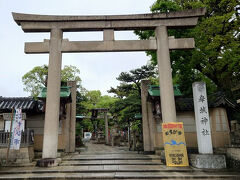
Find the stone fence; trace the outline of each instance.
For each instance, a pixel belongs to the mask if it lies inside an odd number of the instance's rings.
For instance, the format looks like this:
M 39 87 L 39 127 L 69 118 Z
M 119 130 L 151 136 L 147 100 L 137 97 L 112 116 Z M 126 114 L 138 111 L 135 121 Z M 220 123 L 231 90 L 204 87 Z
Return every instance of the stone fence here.
M 23 131 L 25 132 L 22 131 L 21 136 L 21 147 L 25 147 L 31 145 L 33 145 L 34 141 L 34 131 L 32 130 L 26 129 L 28 130 Z M 0 132 L 0 147 L 7 147 L 8 145 L 8 140 L 10 136 L 10 132 Z
M 32 161 L 34 157 L 34 146 L 33 148 L 34 142 L 34 131 L 28 129 L 21 133 L 21 145 L 19 150 L 10 150 L 9 153 L 8 162 L 13 163 L 27 163 L 32 162 Z M 8 142 L 10 135 L 10 133 L 8 132 L 0 132 L 0 165 L 4 165 L 6 162 L 6 158 L 8 146 Z

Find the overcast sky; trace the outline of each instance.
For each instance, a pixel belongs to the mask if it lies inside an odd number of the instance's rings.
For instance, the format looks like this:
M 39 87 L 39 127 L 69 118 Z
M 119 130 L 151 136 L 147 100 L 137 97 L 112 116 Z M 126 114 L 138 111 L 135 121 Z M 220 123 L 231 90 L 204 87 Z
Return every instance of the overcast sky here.
M 156 0 L 63 0 L 0 0 L 0 54 L 0 96 L 8 97 L 29 96 L 30 94 L 23 91 L 23 86 L 21 78 L 26 72 L 30 71 L 33 67 L 48 64 L 48 54 L 35 55 L 25 54 L 24 51 L 24 42 L 39 42 L 49 38 L 49 33 L 24 33 L 18 25 L 14 21 L 12 17 L 11 12 L 38 14 L 61 15 L 104 15 L 133 14 L 150 13 L 150 7 Z M 121 53 L 85 53 L 63 54 L 62 65 L 73 65 L 79 68 L 81 72 L 80 76 L 82 80 L 82 85 L 88 90 L 100 90 L 102 94 L 106 94 L 110 87 L 116 87 L 119 83 L 115 78 L 123 71 L 128 71 L 146 64 L 149 59 L 144 52 L 125 52 Z M 64 33 L 64 38 L 68 38 L 70 40 L 102 40 L 103 37 L 102 32 L 83 32 L 79 33 Z M 133 32 L 127 31 L 115 33 L 115 39 L 120 40 L 137 39 Z

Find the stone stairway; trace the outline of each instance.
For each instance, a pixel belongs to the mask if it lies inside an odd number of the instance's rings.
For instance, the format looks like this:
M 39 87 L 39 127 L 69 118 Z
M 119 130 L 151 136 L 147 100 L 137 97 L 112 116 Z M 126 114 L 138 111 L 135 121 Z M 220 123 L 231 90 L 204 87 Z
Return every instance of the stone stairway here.
M 138 154 L 135 152 L 129 152 L 127 149 L 100 145 L 96 146 L 93 144 L 89 144 L 88 150 L 79 154 L 77 153 L 63 157 L 62 162 L 59 166 L 46 168 L 32 166 L 28 167 L 2 167 L 0 170 L 0 179 L 130 179 L 134 180 L 139 179 L 192 179 L 240 179 L 240 172 L 235 172 L 227 170 L 215 171 L 206 170 L 204 171 L 192 168 L 193 167 L 166 167 L 160 160 L 159 156 L 153 155 Z

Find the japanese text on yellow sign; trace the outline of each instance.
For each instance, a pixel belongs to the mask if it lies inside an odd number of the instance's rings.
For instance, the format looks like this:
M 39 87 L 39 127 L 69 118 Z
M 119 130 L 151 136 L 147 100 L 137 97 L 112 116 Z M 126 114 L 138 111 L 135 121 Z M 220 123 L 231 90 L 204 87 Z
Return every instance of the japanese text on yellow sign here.
M 164 144 L 165 154 L 167 166 L 189 166 L 187 153 L 186 146 L 185 138 L 184 134 L 183 123 L 181 122 L 177 123 L 174 122 L 170 123 L 162 123 L 163 140 Z

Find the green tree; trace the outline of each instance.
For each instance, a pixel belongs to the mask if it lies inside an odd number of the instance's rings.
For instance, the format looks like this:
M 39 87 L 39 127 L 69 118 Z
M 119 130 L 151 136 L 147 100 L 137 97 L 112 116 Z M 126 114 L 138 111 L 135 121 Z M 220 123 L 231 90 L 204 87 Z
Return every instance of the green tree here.
M 48 70 L 48 66 L 46 65 L 42 65 L 44 66 L 37 66 L 35 67 L 30 71 L 23 75 L 25 76 L 22 77 L 22 81 L 25 87 L 24 86 L 24 91 L 32 93 L 31 94 L 31 96 L 36 97 L 37 97 L 40 92 L 42 88 L 47 86 L 47 81 L 46 81 Z
M 110 109 L 112 105 L 113 103 L 114 105 L 114 103 L 117 99 L 114 97 L 109 96 L 107 95 L 103 95 L 105 96 L 101 96 L 98 103 L 96 105 L 97 108 L 105 108 Z
M 85 96 L 87 100 L 84 102 L 83 103 L 83 107 L 84 105 L 85 109 L 89 109 L 96 108 L 96 105 L 99 101 L 101 97 L 101 93 L 100 90 L 93 90 L 91 91 L 87 91 L 85 95 Z
M 141 92 L 140 81 L 143 79 L 149 79 L 153 77 L 155 77 L 155 73 L 154 68 L 153 66 L 145 65 L 140 68 L 135 69 L 131 70 L 128 72 L 123 72 L 116 78 L 121 82 L 120 85 L 115 88 L 110 87 L 112 88 L 107 92 L 112 93 L 114 93 L 117 98 L 118 96 L 118 98 L 114 103 L 114 105 L 110 108 L 110 112 L 115 116 L 117 120 L 119 125 L 123 128 L 127 127 L 130 123 L 131 122 L 136 128 L 137 126 L 139 131 L 141 131 L 141 124 L 140 122 L 135 120 L 135 115 L 139 113 L 141 113 Z
M 192 82 L 202 80 L 207 82 L 208 91 L 220 90 L 231 96 L 231 87 L 234 87 L 240 78 L 240 53 L 239 49 L 240 45 L 240 39 L 239 26 L 240 22 L 239 13 L 240 4 L 239 0 L 184 0 L 186 1 L 178 0 L 157 0 L 151 7 L 151 12 L 164 12 L 175 11 L 185 9 L 192 9 L 206 6 L 207 10 L 205 17 L 199 19 L 199 23 L 195 28 L 186 30 L 169 30 L 168 32 L 170 36 L 175 36 L 176 38 L 183 37 L 194 37 L 196 46 L 195 50 L 182 51 L 171 51 L 170 55 L 172 64 L 173 75 L 180 85 L 180 88 L 185 94 L 190 95 L 192 94 L 191 86 Z M 135 33 L 142 39 L 147 39 L 151 36 L 155 36 L 153 31 L 136 31 Z M 151 59 L 154 66 L 157 62 L 155 52 L 147 52 Z
M 143 79 L 149 78 L 154 76 L 155 75 L 154 66 L 150 65 L 145 65 L 140 68 L 135 69 L 131 70 L 128 72 L 121 72 L 119 76 L 116 79 L 120 81 L 120 86 L 117 86 L 117 88 L 112 88 L 107 92 L 112 93 L 113 93 L 120 97 L 128 96 L 131 92 L 136 90 L 138 93 L 139 98 L 141 96 L 141 92 L 140 81 Z
M 47 86 L 47 80 L 48 70 L 48 66 L 46 65 L 42 65 L 44 66 L 37 66 L 28 72 L 22 77 L 22 81 L 25 87 L 24 86 L 24 91 L 32 93 L 31 94 L 31 96 L 36 97 L 38 96 L 42 88 Z M 77 81 L 78 84 L 77 85 L 81 87 L 81 79 L 79 75 L 80 74 L 80 70 L 76 67 L 71 65 L 69 66 L 65 65 L 61 72 L 61 81 L 67 82 L 68 81 Z
M 92 109 L 99 108 L 103 108 L 110 109 L 116 100 L 116 98 L 109 96 L 106 95 L 102 96 L 100 91 L 98 90 L 94 90 L 90 91 L 87 91 L 83 94 L 79 93 L 79 101 L 76 102 L 80 104 L 77 104 L 77 113 L 91 117 L 92 113 L 90 110 Z M 93 131 L 93 130 L 96 124 L 98 128 L 102 128 L 103 129 L 105 123 L 104 119 L 85 119 L 79 124 L 80 128 L 82 128 L 87 131 Z M 109 120 L 109 123 L 111 123 L 111 120 Z M 97 114 L 100 115 L 102 114 Z
M 81 105 L 83 108 L 83 109 L 87 110 L 97 108 L 105 108 L 109 109 L 116 100 L 116 98 L 106 95 L 102 96 L 100 91 L 98 90 L 93 90 L 91 91 L 87 91 L 84 95 L 83 94 L 81 98 L 82 100 Z M 88 111 L 85 111 L 85 112 L 86 113 Z
M 80 75 L 80 70 L 75 66 L 69 65 L 65 65 L 63 69 L 61 71 L 61 81 L 67 82 L 68 81 L 77 81 L 80 86 L 81 80 L 81 79 L 79 75 Z

